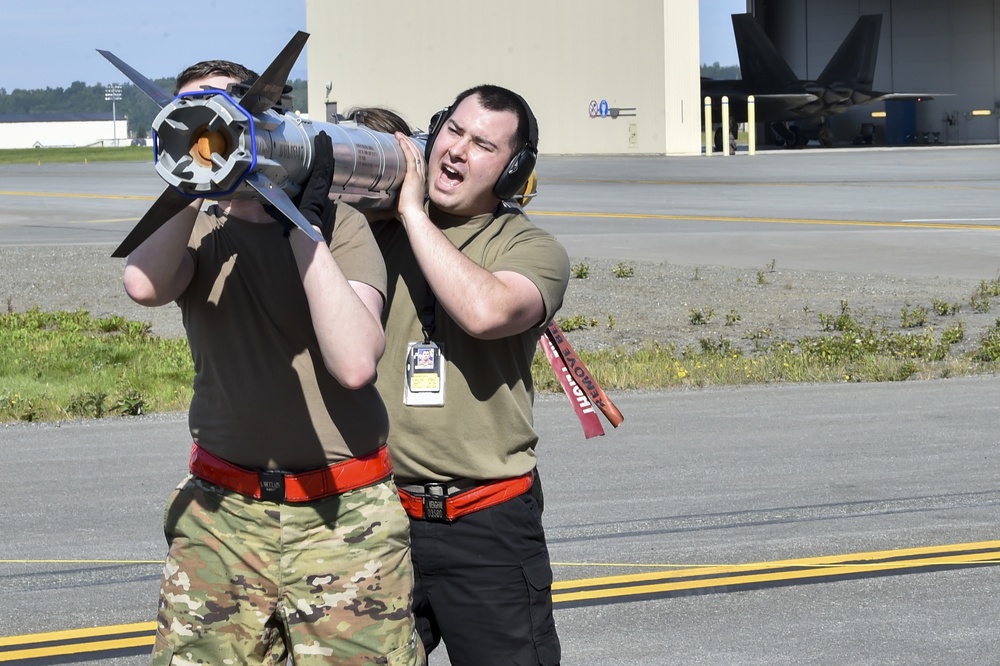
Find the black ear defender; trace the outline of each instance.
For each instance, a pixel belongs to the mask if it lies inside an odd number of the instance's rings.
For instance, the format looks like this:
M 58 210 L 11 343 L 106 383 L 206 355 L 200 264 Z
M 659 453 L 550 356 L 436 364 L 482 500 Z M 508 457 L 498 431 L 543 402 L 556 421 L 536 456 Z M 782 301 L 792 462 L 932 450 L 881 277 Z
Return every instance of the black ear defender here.
M 536 120 L 529 106 L 521 96 L 510 91 L 520 103 L 528 122 L 528 140 L 521 150 L 513 155 L 493 188 L 494 196 L 503 201 L 510 200 L 522 192 L 533 172 L 537 161 L 537 147 L 538 133 Z M 439 111 L 432 116 L 428 129 L 428 136 L 425 146 L 425 159 L 429 161 L 434 141 L 457 105 L 454 104 Z
M 429 161 L 432 147 L 436 138 L 447 119 L 451 114 L 451 106 L 442 109 L 434 114 L 431 118 L 428 127 L 428 137 L 425 144 L 425 160 Z

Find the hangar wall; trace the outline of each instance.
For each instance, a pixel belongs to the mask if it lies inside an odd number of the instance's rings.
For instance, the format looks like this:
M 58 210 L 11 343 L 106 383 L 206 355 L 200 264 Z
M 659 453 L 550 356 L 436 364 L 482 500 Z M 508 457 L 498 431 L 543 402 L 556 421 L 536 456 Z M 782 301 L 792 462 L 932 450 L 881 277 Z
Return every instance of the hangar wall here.
M 1000 143 L 1000 121 L 996 115 L 1000 102 L 1000 0 L 755 0 L 752 10 L 796 74 L 803 78 L 815 79 L 860 15 L 878 13 L 884 15 L 873 87 L 879 91 L 950 93 L 954 94 L 916 103 L 916 143 L 924 142 L 923 135 L 936 133 L 943 144 Z M 859 133 L 861 123 L 873 123 L 884 132 L 885 119 L 872 119 L 871 112 L 885 109 L 883 103 L 872 103 L 830 118 L 830 126 L 838 137 Z M 992 109 L 993 116 L 971 116 L 973 109 Z
M 456 3 L 446 0 L 306 0 L 306 28 L 310 35 L 307 57 L 311 116 L 321 119 L 326 101 L 336 101 L 341 114 L 356 105 L 383 105 L 395 109 L 417 128 L 425 129 L 432 114 L 450 103 L 461 90 L 482 83 L 495 83 L 515 90 L 529 102 L 539 122 L 539 152 L 549 154 L 698 154 L 701 150 L 698 0 L 621 0 L 612 3 L 593 0 L 511 0 L 505 3 Z

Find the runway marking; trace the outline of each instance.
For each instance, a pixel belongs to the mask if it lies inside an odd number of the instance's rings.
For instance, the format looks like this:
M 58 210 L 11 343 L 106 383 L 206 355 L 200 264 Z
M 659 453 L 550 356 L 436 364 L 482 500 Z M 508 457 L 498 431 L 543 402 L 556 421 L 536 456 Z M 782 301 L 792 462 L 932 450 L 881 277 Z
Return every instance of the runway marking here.
M 0 662 L 23 661 L 73 655 L 87 655 L 87 660 L 92 660 L 97 652 L 103 653 L 99 657 L 108 658 L 147 653 L 155 641 L 156 623 L 151 621 L 141 623 L 113 625 L 100 627 L 30 634 L 8 637 L 0 637 Z
M 971 230 L 999 230 L 1000 225 L 957 224 L 961 222 L 1000 222 L 1000 218 L 940 218 L 910 219 L 898 221 L 848 220 L 834 220 L 803 218 L 777 218 L 664 214 L 575 212 L 530 210 L 528 215 L 543 217 L 578 217 L 624 219 L 650 219 L 688 221 L 713 221 L 784 224 L 908 228 L 958 229 Z M 150 196 L 71 193 L 59 193 L 4 191 L 0 190 L 0 196 L 62 197 L 71 198 L 108 199 L 155 201 L 156 197 Z M 635 183 L 644 184 L 681 184 L 716 185 L 724 183 L 656 181 L 579 180 L 579 182 Z M 71 223 L 78 224 L 112 223 L 135 221 L 137 217 L 96 220 L 77 221 Z M 742 185 L 756 184 L 761 185 L 773 185 L 769 183 L 735 183 Z M 776 183 L 775 185 L 793 185 Z
M 869 577 L 899 575 L 995 565 L 1000 564 L 1000 540 L 967 543 L 730 565 L 714 564 L 553 563 L 553 567 L 582 566 L 596 567 L 675 568 L 679 570 L 666 572 L 661 571 L 560 581 L 553 582 L 553 600 L 556 607 L 575 607 L 647 600 L 702 594 L 715 594 L 782 586 L 811 584 Z M 150 621 L 137 623 L 0 637 L 0 662 L 19 660 L 24 661 L 81 654 L 88 656 L 75 661 L 93 658 L 94 653 L 101 652 L 103 658 L 146 653 L 154 643 L 157 623 Z M 115 560 L 46 560 L 43 562 L 111 562 Z M 6 560 L 2 562 L 41 562 L 37 560 Z M 121 563 L 146 563 L 122 559 Z
M 704 594 L 722 593 L 781 586 L 826 582 L 880 576 L 896 575 L 1000 564 L 1000 540 L 919 548 L 861 553 L 732 565 L 703 565 L 667 572 L 662 571 L 553 582 L 553 601 L 558 605 L 573 607 Z
M 118 564 L 122 565 L 151 564 L 162 565 L 164 560 L 128 560 L 106 559 L 0 559 L 0 564 Z
M 902 221 L 904 222 L 973 222 L 996 221 L 1000 221 L 1000 218 L 991 217 L 989 218 L 928 218 L 908 219 Z
M 88 193 L 69 193 L 47 192 L 13 191 L 4 191 L 0 190 L 0 196 L 16 196 L 39 197 L 72 198 L 130 200 L 155 201 L 157 196 L 133 195 L 98 194 Z
M 1000 230 L 1000 225 L 944 223 L 930 223 L 926 221 L 906 221 L 845 220 L 800 218 L 776 218 L 663 214 L 647 213 L 608 213 L 586 212 L 548 211 L 533 210 L 528 212 L 530 217 L 566 217 L 628 219 L 639 219 L 687 221 L 743 222 L 750 223 L 843 226 L 894 228 L 912 228 L 962 230 L 983 230 L 996 231 Z
M 864 188 L 952 190 L 990 191 L 997 178 L 985 177 L 971 182 L 983 183 L 983 186 L 956 185 L 934 183 L 907 183 L 880 181 L 801 182 L 773 181 L 696 181 L 674 180 L 636 179 L 556 178 L 546 178 L 539 183 L 600 184 L 622 184 L 680 186 L 712 186 L 717 187 L 740 186 L 769 187 L 791 187 L 850 188 L 857 187 Z M 970 182 L 971 179 L 966 179 L 961 182 Z
M 67 224 L 98 224 L 109 223 L 132 222 L 136 222 L 142 218 L 136 217 L 128 217 L 124 218 L 112 218 L 88 220 L 70 220 L 64 222 Z

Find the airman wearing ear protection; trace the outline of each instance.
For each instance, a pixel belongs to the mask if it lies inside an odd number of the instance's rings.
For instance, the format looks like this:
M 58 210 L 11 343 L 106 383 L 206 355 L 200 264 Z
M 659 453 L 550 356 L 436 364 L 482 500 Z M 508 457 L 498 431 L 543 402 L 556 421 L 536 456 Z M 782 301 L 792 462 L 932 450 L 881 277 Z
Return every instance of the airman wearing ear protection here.
M 389 282 L 385 321 L 388 348 L 378 366 L 377 387 L 390 413 L 389 446 L 403 504 L 410 517 L 412 556 L 416 574 L 413 610 L 425 649 L 432 650 L 444 638 L 452 664 L 559 664 L 560 650 L 552 613 L 551 570 L 541 522 L 541 488 L 535 468 L 537 436 L 532 424 L 533 388 L 530 367 L 539 336 L 561 305 L 570 272 L 566 251 L 553 236 L 534 226 L 511 199 L 525 194 L 536 163 L 538 130 L 529 106 L 519 95 L 499 86 L 483 85 L 465 91 L 432 122 L 425 151 L 403 132 L 396 135 L 407 158 L 407 174 L 399 195 L 397 219 L 372 221 L 372 229 L 386 262 Z

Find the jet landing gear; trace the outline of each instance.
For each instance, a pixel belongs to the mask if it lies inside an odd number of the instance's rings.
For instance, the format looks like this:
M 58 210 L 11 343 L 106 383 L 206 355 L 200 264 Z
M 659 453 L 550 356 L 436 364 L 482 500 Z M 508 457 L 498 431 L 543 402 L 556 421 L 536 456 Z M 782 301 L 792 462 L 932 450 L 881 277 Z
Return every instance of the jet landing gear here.
M 805 146 L 808 140 L 800 128 L 795 125 L 790 125 L 785 122 L 772 122 L 771 128 L 775 141 L 775 145 L 790 148 L 799 148 Z

